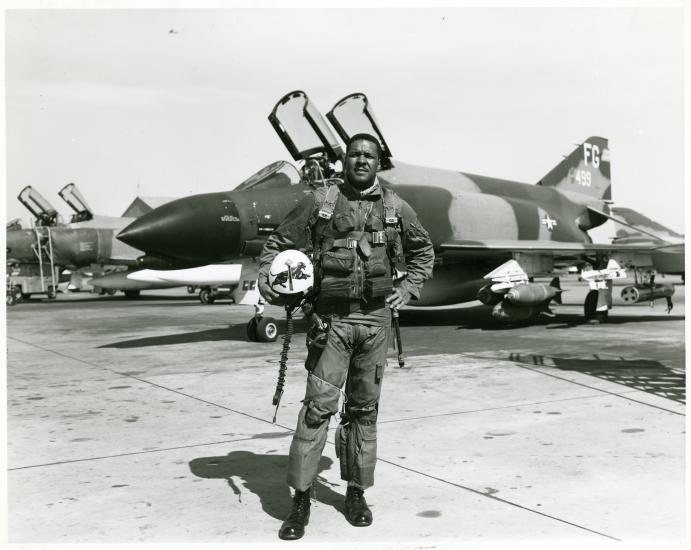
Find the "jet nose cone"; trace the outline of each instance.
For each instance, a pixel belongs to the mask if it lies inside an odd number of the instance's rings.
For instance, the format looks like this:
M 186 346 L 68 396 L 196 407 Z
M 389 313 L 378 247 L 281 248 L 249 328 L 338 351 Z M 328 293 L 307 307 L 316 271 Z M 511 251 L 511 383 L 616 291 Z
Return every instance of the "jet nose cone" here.
M 222 259 L 236 253 L 240 246 L 240 221 L 237 209 L 228 193 L 210 193 L 179 199 L 163 205 L 141 216 L 121 231 L 117 236 L 119 240 L 144 252 L 189 261 L 212 261 Z

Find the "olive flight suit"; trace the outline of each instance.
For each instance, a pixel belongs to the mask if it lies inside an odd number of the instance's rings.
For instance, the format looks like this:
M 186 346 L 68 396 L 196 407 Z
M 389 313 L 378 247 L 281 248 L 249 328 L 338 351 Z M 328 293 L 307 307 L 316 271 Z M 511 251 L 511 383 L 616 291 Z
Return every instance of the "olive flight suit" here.
M 267 281 L 271 263 L 278 253 L 287 249 L 299 249 L 314 255 L 316 296 L 314 309 L 329 326 L 324 347 L 308 343 L 307 371 L 307 389 L 290 449 L 287 481 L 295 490 L 304 491 L 310 487 L 318 472 L 318 465 L 326 440 L 330 417 L 337 413 L 341 389 L 345 383 L 344 402 L 345 413 L 336 432 L 336 450 L 340 460 L 341 478 L 364 489 L 372 486 L 376 456 L 376 424 L 381 386 L 390 336 L 391 312 L 384 299 L 391 293 L 392 261 L 405 259 L 406 278 L 395 283 L 417 300 L 423 281 L 431 276 L 434 259 L 433 247 L 428 235 L 410 206 L 391 190 L 383 190 L 376 179 L 374 185 L 363 193 L 344 182 L 327 190 L 322 188 L 310 193 L 292 210 L 268 239 L 261 256 L 259 274 L 260 280 Z

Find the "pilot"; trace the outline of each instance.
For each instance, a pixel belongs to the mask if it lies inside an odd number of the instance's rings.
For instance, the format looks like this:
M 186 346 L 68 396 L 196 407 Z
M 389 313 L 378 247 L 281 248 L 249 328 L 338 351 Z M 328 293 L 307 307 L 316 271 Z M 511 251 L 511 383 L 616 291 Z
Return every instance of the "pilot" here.
M 259 291 L 271 304 L 281 304 L 282 297 L 269 286 L 268 276 L 273 258 L 285 249 L 300 249 L 312 257 L 315 269 L 314 308 L 327 328 L 321 339 L 308 337 L 307 387 L 289 454 L 287 481 L 294 491 L 292 510 L 278 532 L 281 539 L 300 539 L 309 517 L 311 488 L 317 474 L 331 416 L 337 413 L 340 394 L 344 395 L 340 423 L 336 431 L 336 451 L 340 461 L 341 478 L 348 482 L 345 500 L 345 516 L 353 526 L 369 526 L 373 517 L 364 496 L 364 490 L 373 485 L 376 456 L 376 425 L 382 381 L 390 337 L 391 311 L 405 305 L 411 298 L 418 299 L 423 282 L 431 276 L 434 259 L 433 245 L 413 209 L 392 190 L 381 186 L 377 177 L 381 148 L 377 139 L 370 134 L 355 134 L 348 142 L 344 163 L 344 181 L 327 188 L 321 187 L 306 195 L 268 238 L 260 258 Z M 393 281 L 393 274 L 404 272 L 406 277 Z

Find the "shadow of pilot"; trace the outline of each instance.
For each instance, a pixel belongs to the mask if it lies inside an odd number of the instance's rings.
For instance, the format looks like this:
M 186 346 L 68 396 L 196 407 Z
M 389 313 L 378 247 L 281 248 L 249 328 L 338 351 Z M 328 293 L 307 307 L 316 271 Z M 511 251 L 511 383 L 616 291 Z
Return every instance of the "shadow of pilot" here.
M 263 511 L 273 518 L 282 520 L 292 503 L 290 489 L 281 478 L 287 467 L 288 455 L 264 454 L 256 454 L 250 451 L 234 451 L 225 456 L 205 457 L 196 458 L 189 462 L 190 471 L 197 477 L 209 479 L 224 479 L 241 501 L 242 491 L 232 478 L 242 479 L 242 487 L 259 497 Z M 320 475 L 316 481 L 316 501 L 333 507 L 342 514 L 343 496 L 331 488 L 338 485 L 329 482 Z M 318 468 L 319 473 L 330 469 L 333 463 L 331 458 L 322 456 Z

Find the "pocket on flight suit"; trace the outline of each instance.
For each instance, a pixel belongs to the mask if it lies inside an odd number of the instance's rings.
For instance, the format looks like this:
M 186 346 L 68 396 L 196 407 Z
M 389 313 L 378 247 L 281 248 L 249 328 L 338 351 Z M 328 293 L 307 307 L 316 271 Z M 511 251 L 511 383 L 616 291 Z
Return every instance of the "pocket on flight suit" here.
M 349 480 L 352 474 L 348 459 L 348 447 L 347 443 L 350 429 L 350 424 L 339 423 L 336 429 L 334 442 L 335 446 L 336 455 L 339 460 L 341 476 L 341 479 L 345 480 Z
M 376 461 L 377 443 L 376 430 L 372 434 L 370 430 L 366 430 L 362 435 L 360 451 L 357 456 L 357 467 L 360 479 L 356 481 L 363 486 L 368 487 L 374 484 L 374 470 Z
M 349 274 L 353 271 L 354 259 L 354 249 L 344 249 L 327 251 L 322 254 L 322 267 L 323 271 L 329 274 Z
M 299 414 L 298 425 L 292 441 L 290 450 L 291 454 L 296 453 L 301 457 L 305 456 L 316 439 L 319 426 L 310 426 L 307 422 L 307 415 L 311 405 L 311 403 L 304 403 L 303 407 Z

